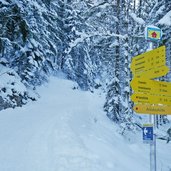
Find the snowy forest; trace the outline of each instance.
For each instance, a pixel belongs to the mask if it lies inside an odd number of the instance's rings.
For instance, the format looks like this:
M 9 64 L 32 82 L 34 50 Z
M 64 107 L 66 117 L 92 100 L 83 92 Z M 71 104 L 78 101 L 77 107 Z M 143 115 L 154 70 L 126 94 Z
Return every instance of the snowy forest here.
M 148 25 L 155 25 L 162 29 L 163 33 L 162 40 L 153 44 L 154 48 L 165 45 L 167 50 L 166 56 L 167 60 L 167 66 L 171 68 L 171 2 L 167 0 L 105 0 L 23 0 L 0 0 L 0 81 L 0 110 L 8 108 L 13 108 L 27 104 L 28 101 L 34 101 L 39 99 L 35 89 L 46 82 L 51 75 L 55 76 L 59 72 L 65 73 L 66 77 L 71 80 L 76 81 L 82 90 L 87 90 L 92 92 L 96 89 L 102 89 L 106 94 L 106 101 L 104 105 L 104 109 L 108 117 L 125 129 L 138 129 L 140 126 L 140 117 L 135 117 L 132 109 L 133 104 L 130 98 L 132 91 L 130 84 L 132 78 L 132 74 L 130 70 L 130 64 L 133 57 L 146 51 L 148 47 L 148 43 L 145 39 L 144 34 L 145 27 Z M 159 118 L 160 124 L 167 123 L 167 116 L 163 116 Z M 163 78 L 167 81 L 171 81 L 171 72 Z
M 130 97 L 134 92 L 131 85 L 134 75 L 131 69 L 131 64 L 134 57 L 161 46 L 166 46 L 166 65 L 170 70 L 164 77 L 154 78 L 156 82 L 162 81 L 171 82 L 171 0 L 0 0 L 0 171 L 144 171 L 153 170 L 152 162 L 157 158 L 157 164 L 154 164 L 158 171 L 171 171 L 171 115 L 153 115 L 154 119 L 154 132 L 142 126 L 151 121 L 148 114 L 138 114 L 132 109 L 135 105 Z M 148 25 L 162 29 L 162 38 L 152 43 L 145 39 L 145 31 Z M 148 144 L 143 142 L 142 137 L 148 133 L 155 139 Z M 170 103 L 167 107 L 171 110 Z M 166 95 L 170 99 L 170 94 Z

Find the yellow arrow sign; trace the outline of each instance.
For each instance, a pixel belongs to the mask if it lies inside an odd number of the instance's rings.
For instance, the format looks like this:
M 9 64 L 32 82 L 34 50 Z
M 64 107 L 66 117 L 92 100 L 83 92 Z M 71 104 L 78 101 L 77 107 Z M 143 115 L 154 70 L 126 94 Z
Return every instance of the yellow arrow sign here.
M 167 115 L 171 115 L 171 106 L 155 105 L 149 105 L 137 104 L 139 105 L 135 105 L 134 108 L 133 108 L 136 113 L 147 114 L 154 114 Z
M 135 93 L 132 95 L 131 96 L 132 101 L 136 103 L 149 104 L 158 104 L 171 105 L 171 97 L 162 96 L 158 95 L 145 94 L 141 93 Z
M 144 53 L 134 57 L 132 60 L 133 65 L 134 64 L 137 64 L 144 61 L 146 62 L 147 61 L 145 60 L 150 61 L 161 58 L 165 58 L 165 53 L 166 49 L 165 46 L 161 46 L 161 47 L 155 49 Z
M 147 93 L 160 95 L 171 96 L 171 82 L 167 82 L 161 81 L 152 80 L 140 78 L 134 78 L 131 82 L 131 86 L 134 91 L 137 92 L 142 92 Z
M 131 66 L 131 70 L 134 74 L 138 72 L 142 72 L 150 69 L 162 66 L 166 64 L 165 50 L 165 46 L 161 46 L 163 47 L 160 47 L 151 51 L 144 53 L 133 58 L 132 61 Z
M 150 79 L 157 78 L 165 75 L 169 72 L 169 68 L 166 66 L 162 66 L 160 67 L 151 69 L 144 72 L 140 72 L 135 74 L 134 76 L 140 78 L 140 77 L 144 77 Z
M 158 55 L 158 58 L 153 58 L 155 59 L 150 61 L 146 60 L 145 60 L 139 63 L 135 63 L 137 64 L 133 63 L 131 65 L 131 70 L 133 73 L 144 72 L 147 70 L 149 70 L 153 68 L 158 68 L 156 67 L 164 66 L 166 63 L 166 59 L 164 58 L 160 58 Z

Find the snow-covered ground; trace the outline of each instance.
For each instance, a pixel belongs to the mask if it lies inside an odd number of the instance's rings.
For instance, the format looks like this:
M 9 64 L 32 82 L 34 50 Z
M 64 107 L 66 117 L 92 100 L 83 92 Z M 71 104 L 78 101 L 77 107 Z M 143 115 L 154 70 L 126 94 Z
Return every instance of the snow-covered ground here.
M 117 131 L 117 127 L 108 119 L 103 111 L 104 97 L 98 93 L 85 92 L 72 88 L 77 85 L 69 80 L 52 78 L 49 84 L 44 86 L 39 89 L 40 98 L 37 102 L 33 102 L 21 108 L 11 109 L 0 111 L 0 171 L 149 171 L 149 145 L 143 144 L 141 134 L 136 135 L 133 141 L 129 141 L 123 138 Z M 157 141 L 157 157 L 158 171 L 171 171 L 171 143 L 166 144 L 166 141 Z

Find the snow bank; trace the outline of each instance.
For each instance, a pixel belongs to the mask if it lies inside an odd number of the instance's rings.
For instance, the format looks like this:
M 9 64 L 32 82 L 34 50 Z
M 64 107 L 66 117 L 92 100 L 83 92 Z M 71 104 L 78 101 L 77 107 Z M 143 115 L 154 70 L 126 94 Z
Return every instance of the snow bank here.
M 93 93 L 81 91 L 73 88 L 77 85 L 73 82 L 62 79 L 56 79 L 52 78 L 49 84 L 42 86 L 38 91 L 41 97 L 39 101 L 30 103 L 22 108 L 10 109 L 0 112 L 0 170 L 3 171 L 149 171 L 149 146 L 142 143 L 141 135 L 132 135 L 132 141 L 127 140 L 117 133 L 117 127 L 108 119 L 103 111 L 104 97 L 102 93 L 100 92 Z M 171 145 L 164 142 L 157 142 L 158 170 L 167 171 L 171 168 L 170 155 Z

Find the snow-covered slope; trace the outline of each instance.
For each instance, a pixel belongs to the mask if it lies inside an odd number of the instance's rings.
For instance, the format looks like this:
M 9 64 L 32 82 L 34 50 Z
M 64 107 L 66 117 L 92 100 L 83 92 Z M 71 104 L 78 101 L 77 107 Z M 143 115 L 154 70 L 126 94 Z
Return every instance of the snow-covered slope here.
M 74 83 L 63 79 L 57 79 L 53 78 L 47 85 L 39 89 L 40 98 L 38 102 L 33 102 L 21 108 L 11 109 L 5 110 L 0 112 L 0 171 L 149 171 L 149 146 L 142 143 L 141 140 L 141 135 L 136 136 L 135 140 L 130 142 L 126 141 L 122 136 L 117 133 L 117 129 L 114 124 L 108 119 L 103 111 L 104 98 L 102 94 L 96 93 L 84 92 L 74 88 L 78 86 Z M 171 167 L 171 160 L 170 156 L 171 148 L 171 144 L 166 144 L 166 142 L 157 142 L 158 170 L 166 171 L 170 171 Z

